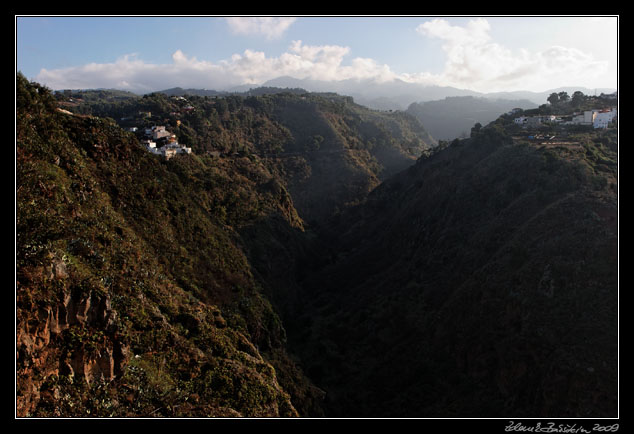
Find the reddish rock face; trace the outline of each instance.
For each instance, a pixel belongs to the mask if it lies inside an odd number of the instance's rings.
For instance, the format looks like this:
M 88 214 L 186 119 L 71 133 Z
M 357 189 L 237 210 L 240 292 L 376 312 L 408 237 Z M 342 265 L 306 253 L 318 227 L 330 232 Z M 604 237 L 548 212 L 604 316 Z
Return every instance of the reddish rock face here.
M 103 338 L 98 342 L 93 342 L 89 349 L 81 345 L 69 353 L 63 350 L 64 332 L 74 328 L 85 331 L 87 339 L 91 333 L 114 328 L 113 323 L 114 313 L 111 309 L 109 297 L 96 295 L 92 293 L 73 297 L 68 293 L 63 293 L 57 305 L 35 308 L 28 313 L 29 317 L 18 322 L 17 341 L 17 357 L 25 368 L 18 372 L 17 416 L 21 417 L 28 416 L 37 405 L 40 399 L 52 400 L 59 394 L 55 388 L 41 392 L 42 384 L 53 376 L 57 377 L 62 373 L 89 385 L 98 380 L 111 381 L 121 374 L 128 359 L 128 349 L 111 334 L 103 334 Z M 64 267 L 58 263 L 50 266 L 52 279 L 62 279 L 68 276 Z

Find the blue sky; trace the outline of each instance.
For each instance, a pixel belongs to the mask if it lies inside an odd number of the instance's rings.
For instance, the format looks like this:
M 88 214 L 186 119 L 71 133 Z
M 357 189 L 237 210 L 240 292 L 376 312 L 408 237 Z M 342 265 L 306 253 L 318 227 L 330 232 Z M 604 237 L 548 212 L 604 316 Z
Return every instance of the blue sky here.
M 259 84 L 281 75 L 324 80 L 363 79 L 386 81 L 398 79 L 411 82 L 459 87 L 483 92 L 522 90 L 541 91 L 561 86 L 617 87 L 617 17 L 427 17 L 421 16 L 393 17 L 129 17 L 118 16 L 96 17 L 16 16 L 16 70 L 53 89 L 74 88 L 117 88 L 139 92 L 159 90 L 177 86 L 220 89 L 243 84 Z

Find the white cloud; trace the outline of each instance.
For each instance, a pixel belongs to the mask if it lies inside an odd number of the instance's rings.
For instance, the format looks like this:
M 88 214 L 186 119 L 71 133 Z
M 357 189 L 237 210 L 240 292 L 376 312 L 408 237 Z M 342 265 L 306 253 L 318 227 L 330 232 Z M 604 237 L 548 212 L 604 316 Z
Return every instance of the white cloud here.
M 350 58 L 351 47 L 336 45 L 306 45 L 300 40 L 293 41 L 285 52 L 276 57 L 269 57 L 263 51 L 247 50 L 218 62 L 199 60 L 179 50 L 173 53 L 171 63 L 163 64 L 147 63 L 133 54 L 124 56 L 111 63 L 95 63 L 61 69 L 42 69 L 36 80 L 52 89 L 79 88 L 117 88 L 140 92 L 155 91 L 177 86 L 220 90 L 243 84 L 258 85 L 276 77 L 289 76 L 300 79 L 328 80 L 365 79 L 383 82 L 399 79 L 407 82 L 431 85 L 451 86 L 485 92 L 513 90 L 529 90 L 540 91 L 566 85 L 597 87 L 595 78 L 603 76 L 608 72 L 608 61 L 596 58 L 585 49 L 561 44 L 540 48 L 512 50 L 493 40 L 489 22 L 481 17 L 470 21 L 463 26 L 452 25 L 444 19 L 436 19 L 419 25 L 416 30 L 422 36 L 441 40 L 446 59 L 443 70 L 439 73 L 421 71 L 397 74 L 387 65 L 370 58 Z
M 213 82 L 218 83 L 226 82 L 229 78 L 220 66 L 188 57 L 178 49 L 172 56 L 173 63 L 164 65 L 149 64 L 131 55 L 126 55 L 111 63 L 98 64 L 94 63 L 81 66 L 50 70 L 42 69 L 36 78 L 37 81 L 53 89 L 115 88 L 139 92 L 147 92 L 177 86 L 187 87 L 209 82 L 210 75 L 214 77 Z
M 268 57 L 261 51 L 246 50 L 241 54 L 234 54 L 228 59 L 215 63 L 199 60 L 178 50 L 172 56 L 172 64 L 153 64 L 144 62 L 133 55 L 123 56 L 112 63 L 94 64 L 52 70 L 42 69 L 35 80 L 53 89 L 78 88 L 117 88 L 140 92 L 155 91 L 177 86 L 220 90 L 229 87 L 242 84 L 260 84 L 268 80 L 281 76 L 290 76 L 301 79 L 305 78 L 318 80 L 373 79 L 380 81 L 390 80 L 396 76 L 388 66 L 379 64 L 371 58 L 353 58 L 348 65 L 344 65 L 345 57 L 350 53 L 350 48 L 334 45 L 305 45 L 300 41 L 293 41 L 288 50 L 277 57 Z
M 442 40 L 446 59 L 443 72 L 435 75 L 426 75 L 425 79 L 440 85 L 453 86 L 483 91 L 492 91 L 516 89 L 542 90 L 564 85 L 587 85 L 607 71 L 608 64 L 577 48 L 558 46 L 553 46 L 534 52 L 522 49 L 513 51 L 491 40 L 489 22 L 485 19 L 479 18 L 470 21 L 463 27 L 450 25 L 445 19 L 435 19 L 420 25 L 415 29 L 421 35 Z
M 263 35 L 269 39 L 275 39 L 281 37 L 284 32 L 295 22 L 296 18 L 290 17 L 227 17 L 225 20 L 233 32 L 237 34 L 252 35 Z
M 424 35 L 435 37 L 445 40 L 451 46 L 482 45 L 486 43 L 490 40 L 489 32 L 490 26 L 487 20 L 482 18 L 469 21 L 466 27 L 452 26 L 444 19 L 435 19 L 417 26 L 416 31 Z

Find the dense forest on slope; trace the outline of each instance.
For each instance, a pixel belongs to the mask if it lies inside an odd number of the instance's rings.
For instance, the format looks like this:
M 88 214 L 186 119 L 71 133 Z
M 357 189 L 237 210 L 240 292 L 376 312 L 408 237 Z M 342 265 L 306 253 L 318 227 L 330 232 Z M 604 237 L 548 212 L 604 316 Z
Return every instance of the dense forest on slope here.
M 434 144 L 412 117 L 373 113 L 338 95 L 270 95 L 214 99 L 207 97 L 172 98 L 162 93 L 139 97 L 132 94 L 100 90 L 58 95 L 17 75 L 17 192 L 17 287 L 18 415 L 176 416 L 221 415 L 264 416 L 321 415 L 322 392 L 307 379 L 285 347 L 285 330 L 272 303 L 292 294 L 294 278 L 287 270 L 305 254 L 311 234 L 304 219 L 328 215 L 352 200 L 359 200 L 385 176 L 415 162 L 416 156 Z M 121 128 L 133 125 L 140 129 L 162 123 L 194 150 L 194 154 L 166 161 L 145 151 L 138 136 Z M 304 212 L 300 218 L 290 191 L 299 196 Z
M 471 138 L 436 145 L 418 121 L 408 114 L 371 111 L 335 94 L 282 93 L 223 97 L 153 94 L 141 97 L 117 93 L 58 95 L 18 74 L 16 85 L 16 344 L 17 416 L 280 417 L 306 416 L 355 417 L 615 417 L 617 401 L 618 192 L 617 129 L 575 128 L 563 142 L 529 141 L 507 115 L 471 132 Z M 144 127 L 163 124 L 195 152 L 167 160 L 148 152 L 139 142 Z
M 504 130 L 513 121 L 501 119 L 464 140 L 458 140 L 380 185 L 363 205 L 348 210 L 329 225 L 330 235 L 321 239 L 333 253 L 331 262 L 304 280 L 299 298 L 305 314 L 287 327 L 292 346 L 299 349 L 309 377 L 328 391 L 326 413 L 339 416 L 438 417 L 611 417 L 617 416 L 617 238 L 616 130 L 590 131 L 574 146 L 549 146 L 514 140 Z
M 203 155 L 163 161 L 143 150 L 135 137 L 107 119 L 73 116 L 58 111 L 49 90 L 17 76 L 17 187 L 16 244 L 17 415 L 22 416 L 287 416 L 319 412 L 320 391 L 307 380 L 285 350 L 285 332 L 279 318 L 250 269 L 239 231 L 264 220 L 280 221 L 289 234 L 302 231 L 302 223 L 287 192 L 263 166 L 245 157 L 219 161 Z
M 355 203 L 383 180 L 414 163 L 420 155 L 435 146 L 435 141 L 414 117 L 402 112 L 383 112 L 370 110 L 354 103 L 351 98 L 329 93 L 306 93 L 300 94 L 298 90 L 259 95 L 256 88 L 251 96 L 231 95 L 222 98 L 196 95 L 172 96 L 162 93 L 147 94 L 142 97 L 113 99 L 107 92 L 101 91 L 102 98 L 94 98 L 95 91 L 75 92 L 70 99 L 59 94 L 60 104 L 75 113 L 113 118 L 123 127 L 137 127 L 141 136 L 143 128 L 163 124 L 178 137 L 179 142 L 190 147 L 197 154 L 213 152 L 259 159 L 284 182 L 304 220 L 314 222 L 328 216 L 350 203 Z

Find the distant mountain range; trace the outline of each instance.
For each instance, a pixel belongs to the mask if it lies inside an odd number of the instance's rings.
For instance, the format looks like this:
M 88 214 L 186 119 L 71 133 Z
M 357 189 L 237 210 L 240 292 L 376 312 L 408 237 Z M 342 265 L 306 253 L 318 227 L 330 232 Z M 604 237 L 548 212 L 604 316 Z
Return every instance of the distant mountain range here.
M 261 88 L 214 99 L 188 94 L 185 101 L 159 92 L 143 96 L 102 90 L 57 94 L 16 74 L 15 408 L 17 418 L 81 417 L 274 418 L 300 417 L 422 418 L 615 418 L 619 409 L 619 288 L 618 127 L 559 130 L 557 142 L 524 139 L 510 116 L 502 116 L 462 140 L 434 143 L 418 120 L 406 112 L 372 110 L 355 103 L 350 96 Z M 152 125 L 163 125 L 194 152 L 167 160 L 145 150 L 142 131 Z M 482 104 L 474 95 L 441 100 L 446 105 Z
M 485 125 L 495 120 L 502 114 L 516 108 L 527 109 L 538 108 L 537 104 L 527 99 L 498 99 L 468 96 L 448 97 L 442 100 L 413 103 L 405 110 L 420 121 L 434 138 L 438 140 L 452 140 L 459 137 L 468 137 L 471 129 L 476 123 Z
M 538 105 L 546 103 L 546 99 L 551 93 L 566 91 L 569 95 L 578 90 L 588 95 L 604 93 L 613 93 L 617 89 L 609 88 L 603 88 L 591 89 L 579 86 L 562 87 L 538 92 L 519 90 L 520 91 L 486 93 L 446 86 L 424 85 L 397 80 L 382 83 L 372 80 L 357 80 L 353 79 L 334 81 L 299 79 L 287 76 L 283 76 L 265 82 L 260 85 L 242 85 L 222 90 L 192 89 L 172 88 L 160 92 L 172 95 L 181 92 L 199 95 L 218 96 L 236 93 L 248 93 L 262 87 L 283 89 L 304 90 L 311 92 L 332 92 L 353 97 L 356 103 L 378 110 L 406 110 L 410 104 L 444 99 L 448 97 L 467 96 L 494 99 L 517 100 L 527 100 Z
M 469 96 L 496 99 L 518 100 L 525 99 L 537 104 L 544 104 L 551 93 L 565 91 L 570 95 L 578 90 L 588 95 L 604 93 L 613 93 L 617 89 L 607 88 L 588 89 L 584 87 L 574 86 L 551 89 L 540 92 L 523 91 L 484 93 L 447 86 L 429 86 L 396 80 L 382 83 L 371 80 L 360 80 L 322 81 L 306 79 L 298 79 L 290 77 L 281 77 L 265 82 L 262 86 L 286 88 L 302 88 L 312 92 L 334 92 L 344 95 L 352 96 L 356 102 L 370 108 L 386 110 L 404 110 L 412 103 L 439 100 L 449 97 L 462 96 Z M 248 86 L 242 86 L 229 91 L 246 91 Z
M 378 110 L 405 110 L 413 103 L 419 103 L 440 100 L 450 97 L 467 96 L 494 99 L 517 100 L 526 100 L 539 105 L 546 103 L 546 99 L 551 93 L 564 91 L 571 95 L 576 91 L 580 91 L 587 95 L 598 95 L 602 93 L 610 94 L 616 92 L 615 88 L 601 88 L 591 89 L 579 86 L 560 87 L 537 92 L 522 90 L 507 92 L 482 93 L 467 89 L 463 89 L 447 86 L 424 85 L 406 82 L 398 79 L 387 82 L 380 82 L 373 80 L 359 80 L 353 79 L 334 81 L 303 79 L 294 78 L 289 76 L 283 76 L 258 84 L 246 84 L 224 89 L 197 89 L 176 87 L 158 91 L 171 96 L 188 94 L 202 96 L 224 96 L 232 94 L 250 94 L 264 87 L 273 94 L 275 88 L 280 91 L 332 92 L 353 97 L 356 103 Z
M 582 87 L 563 87 L 546 90 L 541 92 L 525 91 L 482 93 L 470 90 L 444 86 L 426 86 L 397 80 L 381 83 L 371 80 L 350 80 L 330 81 L 301 79 L 285 76 L 270 80 L 258 86 L 250 85 L 242 85 L 222 90 L 186 88 L 175 87 L 155 92 L 173 96 L 193 95 L 198 96 L 223 97 L 231 95 L 256 96 L 265 94 L 288 93 L 302 94 L 307 93 L 335 93 L 352 97 L 356 103 L 375 110 L 389 111 L 393 110 L 406 111 L 417 118 L 435 140 L 453 140 L 454 138 L 468 136 L 472 126 L 478 123 L 485 125 L 504 113 L 514 108 L 531 109 L 546 103 L 548 96 L 553 93 L 566 92 L 571 95 L 576 91 L 580 91 L 587 95 L 594 95 L 615 93 L 616 89 L 606 88 L 589 89 Z

